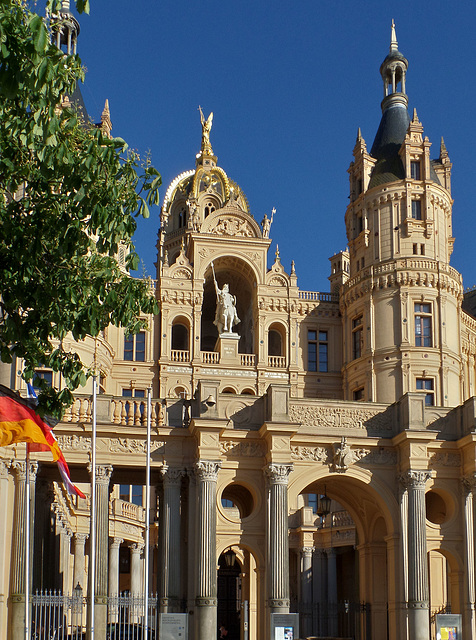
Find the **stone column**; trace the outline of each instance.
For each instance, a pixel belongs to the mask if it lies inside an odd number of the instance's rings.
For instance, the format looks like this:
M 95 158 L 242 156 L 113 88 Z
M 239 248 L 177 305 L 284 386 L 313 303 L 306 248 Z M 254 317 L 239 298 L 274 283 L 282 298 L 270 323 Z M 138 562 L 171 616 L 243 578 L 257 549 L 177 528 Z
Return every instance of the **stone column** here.
M 324 635 L 323 616 L 325 609 L 325 595 L 327 592 L 327 588 L 323 585 L 327 583 L 326 566 L 326 557 L 324 551 L 321 549 L 316 549 L 314 553 L 313 564 L 313 623 L 314 631 L 320 635 Z
M 79 584 L 84 593 L 86 587 L 85 580 L 85 544 L 88 534 L 82 533 L 76 533 L 74 536 L 74 554 L 73 577 L 73 589 Z
M 264 470 L 268 482 L 267 513 L 267 560 L 268 576 L 267 583 L 268 587 L 267 602 L 269 613 L 289 613 L 290 602 L 289 587 L 289 551 L 288 528 L 288 498 L 287 493 L 288 477 L 292 469 L 292 465 L 281 465 L 270 463 Z
M 462 479 L 463 487 L 464 540 L 465 545 L 464 580 L 465 595 L 464 600 L 463 620 L 464 640 L 471 640 L 476 638 L 476 534 L 475 526 L 476 520 L 476 502 L 475 498 L 476 488 L 476 473 Z
M 108 577 L 109 581 L 108 590 L 109 597 L 117 597 L 119 593 L 119 552 L 120 546 L 123 542 L 122 538 L 115 537 L 111 539 L 109 546 L 109 562 Z
M 196 569 L 195 629 L 195 640 L 209 640 L 216 637 L 217 631 L 217 569 L 216 546 L 216 487 L 218 471 L 221 463 L 210 461 L 198 461 L 195 466 L 197 483 L 196 536 L 197 546 Z
M 337 578 L 336 555 L 335 548 L 330 548 L 326 549 L 327 559 L 327 582 L 328 604 L 327 602 L 328 610 L 328 635 L 333 636 L 337 636 L 337 624 L 338 620 L 337 611 Z
M 8 578 L 4 571 L 0 571 L 0 637 L 6 637 L 7 633 L 7 612 L 8 584 Z M 8 495 L 9 471 L 12 460 L 0 459 L 0 503 L 6 511 L 9 504 Z M 7 558 L 10 548 L 7 544 L 7 519 L 3 518 L 0 524 L 0 558 Z
M 160 611 L 164 613 L 175 613 L 180 611 L 180 583 L 181 561 L 180 555 L 181 547 L 181 505 L 180 498 L 183 470 L 170 468 L 164 465 L 161 470 L 163 481 L 162 517 L 161 524 L 163 528 L 162 535 L 162 550 L 163 568 L 160 587 Z
M 414 471 L 410 470 L 401 476 L 401 481 L 405 484 L 408 494 L 408 616 L 409 640 L 429 640 L 429 590 L 427 556 L 426 528 L 425 489 L 426 482 L 431 476 L 431 471 Z
M 136 596 L 141 596 L 143 592 L 143 577 L 142 572 L 143 566 L 143 562 L 141 555 L 145 545 L 141 543 L 134 543 L 130 545 L 131 555 L 131 595 Z
M 187 552 L 187 609 L 189 613 L 194 611 L 196 580 L 195 572 L 196 568 L 196 540 L 195 529 L 196 515 L 197 493 L 196 478 L 193 468 L 187 471 L 189 483 L 188 484 L 188 516 L 187 525 L 188 529 L 187 536 L 188 541 Z M 189 632 L 190 640 L 193 640 L 194 629 L 193 625 L 190 625 Z
M 314 547 L 302 547 L 301 552 L 301 599 L 303 607 L 302 616 L 302 629 L 300 629 L 300 635 L 307 636 L 311 634 L 312 630 L 312 603 L 313 581 L 312 562 Z
M 25 622 L 25 568 L 26 552 L 30 556 L 30 579 L 29 589 L 31 595 L 33 561 L 32 563 L 33 540 L 34 514 L 35 482 L 38 465 L 36 461 L 30 463 L 30 506 L 29 510 L 30 522 L 30 534 L 29 547 L 27 551 L 25 536 L 26 462 L 15 460 L 11 467 L 14 473 L 15 488 L 14 499 L 14 519 L 12 535 L 10 596 L 11 626 L 11 637 L 16 639 L 24 636 Z
M 95 529 L 96 537 L 96 550 L 95 557 L 96 569 L 94 611 L 95 611 L 94 630 L 94 634 L 95 640 L 105 640 L 106 636 L 107 616 L 108 572 L 109 508 L 109 484 L 113 469 L 112 465 L 98 465 L 96 468 L 96 525 Z M 91 587 L 88 594 L 92 593 Z M 91 575 L 89 582 L 91 586 Z

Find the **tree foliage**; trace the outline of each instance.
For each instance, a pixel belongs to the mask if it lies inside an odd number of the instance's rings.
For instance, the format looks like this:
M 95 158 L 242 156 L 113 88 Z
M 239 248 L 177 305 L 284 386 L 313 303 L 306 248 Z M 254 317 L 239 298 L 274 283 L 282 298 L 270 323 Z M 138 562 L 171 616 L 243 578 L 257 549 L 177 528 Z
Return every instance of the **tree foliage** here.
M 97 334 L 110 324 L 127 327 L 128 333 L 137 333 L 144 325 L 138 314 L 157 312 L 146 281 L 134 279 L 121 271 L 115 258 L 120 241 L 129 247 L 127 268 L 137 268 L 138 259 L 131 242 L 138 214 L 147 217 L 148 205 L 157 204 L 160 175 L 148 162 L 143 166 L 121 138 L 109 138 L 99 128 L 83 121 L 73 105 L 64 107 L 64 96 L 71 96 L 84 74 L 78 55 L 67 56 L 50 43 L 46 21 L 20 0 L 0 0 L 0 354 L 2 362 L 9 363 L 16 357 L 24 361 L 23 378 L 29 380 L 38 366 L 44 365 L 62 373 L 68 388 L 60 392 L 42 387 L 39 408 L 57 414 L 72 401 L 71 391 L 84 384 L 89 372 L 77 355 L 64 350 L 62 342 L 70 332 L 77 341 Z M 88 0 L 78 0 L 78 10 L 88 10 Z

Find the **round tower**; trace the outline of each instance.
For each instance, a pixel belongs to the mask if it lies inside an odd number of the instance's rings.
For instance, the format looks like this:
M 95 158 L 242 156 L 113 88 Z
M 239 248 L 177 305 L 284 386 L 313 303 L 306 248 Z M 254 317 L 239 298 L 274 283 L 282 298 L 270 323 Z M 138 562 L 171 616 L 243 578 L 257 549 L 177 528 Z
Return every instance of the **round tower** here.
M 344 320 L 344 387 L 348 399 L 393 402 L 406 392 L 421 390 L 425 395 L 427 404 L 456 407 L 462 400 L 460 387 L 461 363 L 459 310 L 462 298 L 462 277 L 449 264 L 453 246 L 451 215 L 452 207 L 450 180 L 451 165 L 443 141 L 438 159 L 430 160 L 430 141 L 423 134 L 423 128 L 415 110 L 411 119 L 407 110 L 406 79 L 408 62 L 398 49 L 395 26 L 392 22 L 390 51 L 380 67 L 384 88 L 381 121 L 369 154 L 359 129 L 350 167 L 350 201 L 345 216 L 350 262 L 350 277 L 341 289 L 341 308 Z

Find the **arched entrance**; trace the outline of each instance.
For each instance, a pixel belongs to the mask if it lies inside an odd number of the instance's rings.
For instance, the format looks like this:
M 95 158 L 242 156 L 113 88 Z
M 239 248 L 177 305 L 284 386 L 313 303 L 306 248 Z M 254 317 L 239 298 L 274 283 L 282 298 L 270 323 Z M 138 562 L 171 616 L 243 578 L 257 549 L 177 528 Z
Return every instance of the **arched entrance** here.
M 291 577 L 291 593 L 298 605 L 304 636 L 329 636 L 337 638 L 353 637 L 359 640 L 397 640 L 402 619 L 400 578 L 395 569 L 400 549 L 394 524 L 398 519 L 397 505 L 394 496 L 381 486 L 385 498 L 377 489 L 378 482 L 367 471 L 359 469 L 352 470 L 361 477 L 351 477 L 350 472 L 330 474 L 309 482 L 309 468 L 306 480 L 304 471 L 290 486 L 290 508 L 294 500 L 296 508 L 296 528 L 290 532 L 290 565 L 295 567 Z
M 220 555 L 219 562 L 217 585 L 218 591 L 218 601 L 217 618 L 219 631 L 222 627 L 226 630 L 226 640 L 239 640 L 241 636 L 242 585 L 242 568 L 236 554 L 230 549 Z

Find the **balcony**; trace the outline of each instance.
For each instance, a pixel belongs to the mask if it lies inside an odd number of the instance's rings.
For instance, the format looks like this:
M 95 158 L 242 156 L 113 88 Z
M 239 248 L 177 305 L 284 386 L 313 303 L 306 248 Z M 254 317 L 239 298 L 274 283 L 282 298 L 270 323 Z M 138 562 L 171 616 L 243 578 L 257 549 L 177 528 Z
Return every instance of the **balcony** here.
M 285 356 L 268 356 L 268 367 L 271 368 L 286 368 L 286 360 Z
M 187 350 L 172 350 L 171 353 L 171 360 L 172 362 L 183 363 L 189 363 L 190 361 L 190 352 Z

